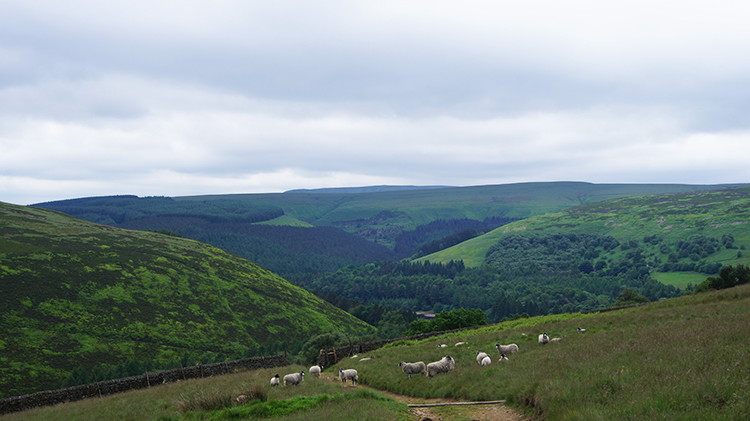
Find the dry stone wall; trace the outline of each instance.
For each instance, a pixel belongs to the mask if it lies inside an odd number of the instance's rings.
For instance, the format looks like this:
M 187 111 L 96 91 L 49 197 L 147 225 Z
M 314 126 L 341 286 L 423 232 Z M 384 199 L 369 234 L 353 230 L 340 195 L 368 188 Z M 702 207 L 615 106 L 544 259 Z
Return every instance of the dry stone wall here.
M 226 374 L 244 370 L 254 370 L 264 368 L 270 368 L 289 365 L 287 355 L 285 353 L 272 356 L 253 357 L 239 360 L 203 365 L 199 365 L 149 374 L 87 384 L 63 389 L 44 391 L 22 396 L 0 399 L 0 414 L 22 411 L 36 407 L 51 405 L 94 397 L 99 397 L 131 390 L 146 388 L 180 380 L 200 378 Z

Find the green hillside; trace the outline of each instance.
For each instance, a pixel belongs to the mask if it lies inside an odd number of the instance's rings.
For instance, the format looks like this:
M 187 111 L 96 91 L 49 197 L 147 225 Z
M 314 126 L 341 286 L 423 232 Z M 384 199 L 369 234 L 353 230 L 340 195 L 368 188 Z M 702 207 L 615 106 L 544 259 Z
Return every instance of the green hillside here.
M 750 188 L 742 187 L 737 189 L 641 196 L 610 200 L 573 207 L 557 212 L 537 216 L 503 226 L 484 235 L 419 259 L 435 262 L 445 262 L 462 259 L 466 266 L 478 266 L 484 263 L 490 249 L 502 239 L 510 235 L 534 235 L 560 233 L 594 234 L 614 237 L 624 244 L 632 244 L 631 248 L 640 248 L 653 262 L 657 268 L 656 277 L 665 272 L 684 272 L 687 277 L 695 277 L 692 269 L 681 271 L 691 263 L 720 263 L 724 265 L 750 262 L 745 248 L 750 245 Z M 702 239 L 709 238 L 717 240 L 720 246 L 710 255 L 682 251 L 681 245 Z M 660 277 L 672 284 L 681 284 L 680 277 L 672 275 Z M 730 236 L 732 240 L 728 248 L 724 243 Z
M 408 403 L 430 403 L 501 400 L 520 413 L 512 414 L 551 421 L 622 420 L 747 420 L 750 416 L 750 388 L 748 384 L 750 337 L 750 284 L 733 288 L 665 300 L 643 306 L 598 314 L 571 313 L 514 320 L 477 329 L 461 331 L 419 341 L 400 341 L 366 354 L 368 361 L 346 358 L 323 371 L 324 378 L 309 376 L 297 387 L 270 387 L 267 381 L 277 373 L 290 373 L 307 368 L 298 366 L 251 371 L 162 386 L 6 415 L 7 420 L 71 420 L 131 419 L 146 420 L 231 420 L 253 413 L 275 414 L 308 395 L 321 403 L 309 406 L 298 405 L 284 420 L 427 419 L 423 411 L 417 418 L 417 409 L 394 408 L 394 404 L 371 398 L 353 401 L 337 395 L 367 392 L 366 387 L 411 397 Z M 401 361 L 434 362 L 449 354 L 456 362 L 454 370 L 429 378 L 417 374 L 408 379 L 397 364 Z M 494 418 L 478 413 L 496 405 L 429 407 L 429 418 L 453 421 Z M 340 367 L 358 369 L 360 386 L 343 388 L 340 383 L 324 379 L 335 374 Z M 181 414 L 178 402 L 224 396 L 224 404 Z M 239 404 L 233 398 L 257 387 L 267 394 L 268 401 Z M 509 361 L 499 362 L 496 344 L 517 343 L 520 352 L 508 355 Z M 493 363 L 487 367 L 478 366 L 475 358 L 479 350 L 489 353 Z M 563 339 L 543 346 L 536 341 L 541 332 Z M 435 346 L 441 343 L 450 345 L 446 350 Z M 586 333 L 577 333 L 577 327 L 585 327 Z
M 333 331 L 368 332 L 370 326 L 247 260 L 199 242 L 151 232 L 125 230 L 83 221 L 58 212 L 0 203 L 0 331 L 0 398 L 59 387 L 75 367 L 90 369 L 102 363 L 116 365 L 128 359 L 150 362 L 156 368 L 187 361 L 213 361 L 280 351 L 288 347 L 299 347 L 312 335 Z

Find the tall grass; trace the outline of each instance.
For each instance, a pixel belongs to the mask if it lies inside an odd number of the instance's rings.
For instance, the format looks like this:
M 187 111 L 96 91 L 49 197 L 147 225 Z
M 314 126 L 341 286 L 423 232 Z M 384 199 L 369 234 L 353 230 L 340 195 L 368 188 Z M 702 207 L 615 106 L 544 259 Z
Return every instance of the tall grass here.
M 716 419 L 750 419 L 750 285 L 728 290 L 653 303 L 643 307 L 566 320 L 550 321 L 537 325 L 503 329 L 503 325 L 480 329 L 473 335 L 461 331 L 468 344 L 457 348 L 445 338 L 374 351 L 378 358 L 366 362 L 350 361 L 338 363 L 359 370 L 360 382 L 397 393 L 427 398 L 452 398 L 478 401 L 504 399 L 510 404 L 541 414 L 553 420 L 637 419 L 695 420 Z M 413 375 L 410 381 L 397 365 L 399 361 L 436 361 L 444 355 L 451 355 L 456 361 L 455 371 L 430 378 Z M 521 351 L 507 362 L 498 363 L 494 343 L 517 343 Z M 479 367 L 475 359 L 477 349 L 487 352 L 494 357 L 491 367 Z M 543 346 L 538 344 L 537 335 L 543 331 L 564 340 Z M 580 335 L 575 329 L 582 324 L 588 331 Z M 449 343 L 449 348 L 437 348 L 439 342 Z

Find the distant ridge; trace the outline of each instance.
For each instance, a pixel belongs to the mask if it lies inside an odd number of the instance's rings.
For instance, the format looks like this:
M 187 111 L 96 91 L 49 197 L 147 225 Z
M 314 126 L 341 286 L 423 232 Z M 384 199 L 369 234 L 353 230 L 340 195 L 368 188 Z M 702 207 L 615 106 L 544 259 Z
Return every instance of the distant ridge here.
M 418 190 L 452 188 L 456 186 L 443 186 L 439 185 L 431 186 L 421 186 L 407 185 L 403 186 L 383 185 L 378 186 L 346 187 L 311 189 L 296 189 L 287 191 L 283 193 L 363 193 L 384 192 L 395 191 Z

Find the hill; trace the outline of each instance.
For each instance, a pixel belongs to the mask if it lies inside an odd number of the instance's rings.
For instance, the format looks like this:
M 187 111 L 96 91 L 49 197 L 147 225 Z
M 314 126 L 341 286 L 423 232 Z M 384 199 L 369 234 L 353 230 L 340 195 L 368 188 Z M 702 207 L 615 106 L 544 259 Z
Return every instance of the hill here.
M 721 265 L 749 262 L 748 255 L 744 250 L 750 245 L 750 187 L 711 191 L 648 195 L 603 201 L 569 208 L 561 211 L 533 217 L 507 225 L 452 247 L 421 258 L 433 262 L 448 262 L 452 260 L 463 260 L 466 266 L 472 267 L 484 264 L 492 249 L 505 238 L 516 235 L 522 236 L 547 235 L 557 233 L 580 234 L 591 234 L 614 237 L 622 246 L 611 257 L 616 258 L 630 250 L 639 249 L 657 271 L 654 275 L 658 277 L 661 273 L 682 272 L 689 278 L 709 264 L 714 264 L 715 270 L 702 273 L 715 273 Z M 678 276 L 665 277 L 668 282 L 685 286 Z
M 750 284 L 733 288 L 666 300 L 638 307 L 602 313 L 577 313 L 521 319 L 471 330 L 466 330 L 418 341 L 402 340 L 366 354 L 376 357 L 367 361 L 346 358 L 323 371 L 324 379 L 308 376 L 299 387 L 268 387 L 268 381 L 276 372 L 289 373 L 307 368 L 299 366 L 252 371 L 160 386 L 118 395 L 58 405 L 4 416 L 9 420 L 126 419 L 154 420 L 235 419 L 242 414 L 278 413 L 272 408 L 288 408 L 307 395 L 320 404 L 300 405 L 283 419 L 294 420 L 326 419 L 331 421 L 357 419 L 385 420 L 406 419 L 406 408 L 394 409 L 393 404 L 371 397 L 354 401 L 338 395 L 362 393 L 365 387 L 412 397 L 409 403 L 505 400 L 505 405 L 523 411 L 527 416 L 551 421 L 617 419 L 640 420 L 745 420 L 750 416 L 750 387 L 747 380 L 750 362 L 746 356 L 750 343 Z M 436 361 L 447 354 L 456 360 L 455 370 L 430 378 L 413 374 L 409 380 L 398 366 L 398 361 Z M 430 408 L 431 418 L 452 421 L 484 418 L 471 411 L 485 406 Z M 195 401 L 208 396 L 226 396 L 227 408 L 199 409 L 189 414 L 180 414 L 178 402 Z M 324 378 L 336 374 L 339 368 L 357 368 L 361 386 L 344 388 Z M 235 396 L 256 387 L 268 394 L 268 401 L 230 407 Z M 495 344 L 517 343 L 520 353 L 509 355 L 510 361 L 499 362 Z M 492 365 L 480 368 L 475 359 L 478 349 L 490 353 Z M 537 335 L 544 332 L 563 340 L 542 346 L 537 343 Z M 436 347 L 440 343 L 450 344 L 448 350 Z M 588 331 L 576 333 L 581 325 Z
M 0 398 L 61 386 L 75 368 L 91 370 L 103 364 L 116 365 L 130 359 L 154 367 L 170 368 L 188 363 L 221 361 L 225 358 L 257 355 L 301 346 L 311 335 L 332 331 L 370 332 L 370 326 L 261 267 L 237 256 L 196 241 L 151 232 L 126 230 L 84 221 L 55 211 L 0 203 L 0 329 L 3 333 L 0 343 Z
M 597 201 L 637 195 L 674 192 L 714 190 L 722 187 L 667 184 L 599 184 L 567 182 L 458 187 L 375 186 L 371 187 L 293 191 L 275 194 L 241 194 L 164 198 L 139 198 L 132 196 L 75 199 L 39 204 L 35 206 L 57 210 L 82 219 L 124 228 L 162 230 L 172 231 L 184 237 L 208 243 L 246 258 L 290 279 L 310 273 L 331 272 L 347 265 L 399 259 L 412 256 L 426 245 L 429 251 L 453 244 L 456 238 L 466 239 L 468 230 L 478 230 L 472 236 L 512 221 Z M 276 226 L 273 230 L 258 228 L 260 224 Z M 443 237 L 458 235 L 445 243 Z

